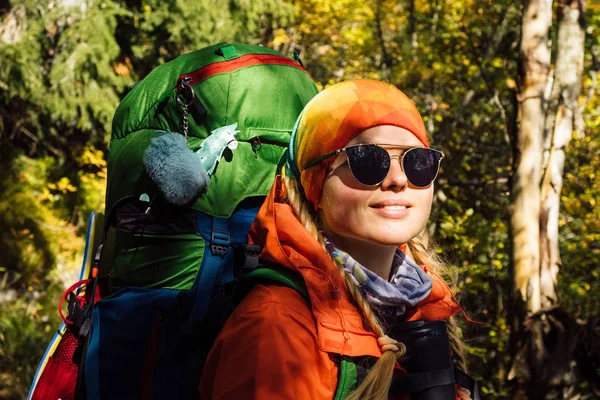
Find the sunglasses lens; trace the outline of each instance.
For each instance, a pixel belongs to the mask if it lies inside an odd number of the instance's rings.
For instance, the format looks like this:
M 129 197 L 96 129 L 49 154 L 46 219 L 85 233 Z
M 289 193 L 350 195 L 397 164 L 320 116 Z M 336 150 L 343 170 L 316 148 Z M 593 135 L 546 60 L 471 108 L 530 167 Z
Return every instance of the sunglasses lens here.
M 368 186 L 376 185 L 382 182 L 385 178 L 389 170 L 390 164 L 390 158 L 388 152 L 384 149 L 375 145 L 358 145 L 345 148 L 351 171 L 357 181 Z
M 441 152 L 426 148 L 412 148 L 405 153 L 403 159 L 403 168 L 408 180 L 413 186 L 420 187 L 427 187 L 434 181 L 437 175 L 440 161 L 442 157 Z

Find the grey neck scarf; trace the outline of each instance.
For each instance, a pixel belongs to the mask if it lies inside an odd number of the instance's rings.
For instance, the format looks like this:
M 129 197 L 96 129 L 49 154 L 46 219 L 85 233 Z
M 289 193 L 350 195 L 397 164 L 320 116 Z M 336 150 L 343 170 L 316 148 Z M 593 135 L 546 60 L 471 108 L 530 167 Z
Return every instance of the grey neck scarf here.
M 397 316 L 404 315 L 407 306 L 413 306 L 425 298 L 430 293 L 432 286 L 432 281 L 422 269 L 401 250 L 397 248 L 393 262 L 390 280 L 388 281 L 368 269 L 352 258 L 349 254 L 338 248 L 325 237 L 327 248 L 332 256 L 343 265 L 344 269 L 352 276 L 354 282 L 366 296 L 369 303 L 380 309 L 386 309 L 386 313 L 392 313 Z

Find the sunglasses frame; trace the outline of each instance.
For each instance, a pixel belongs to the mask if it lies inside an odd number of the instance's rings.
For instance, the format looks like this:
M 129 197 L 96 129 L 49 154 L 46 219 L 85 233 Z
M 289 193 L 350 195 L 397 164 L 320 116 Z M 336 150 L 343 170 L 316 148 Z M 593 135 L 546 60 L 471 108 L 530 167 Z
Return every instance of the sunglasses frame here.
M 440 156 L 435 177 L 431 181 L 427 186 L 420 186 L 413 184 L 407 176 L 407 179 L 412 186 L 420 189 L 428 187 L 436 180 L 439 173 L 439 169 L 441 161 L 444 157 L 444 153 L 438 150 L 420 146 L 410 146 L 391 144 L 354 144 L 325 154 L 310 161 L 305 164 L 302 169 L 303 171 L 317 164 L 326 159 L 343 153 L 345 155 L 348 166 L 352 175 L 356 181 L 365 186 L 378 186 L 383 182 L 389 173 L 389 168 L 384 178 L 380 181 L 374 184 L 365 184 L 356 178 L 352 169 L 349 158 L 346 152 L 348 148 L 363 146 L 373 146 L 382 148 L 387 153 L 390 160 L 390 168 L 391 166 L 391 159 L 396 158 L 399 160 L 400 166 L 403 172 L 405 171 L 403 163 L 404 157 L 411 150 L 424 148 L 438 153 Z M 386 148 L 406 150 L 400 155 L 390 155 Z

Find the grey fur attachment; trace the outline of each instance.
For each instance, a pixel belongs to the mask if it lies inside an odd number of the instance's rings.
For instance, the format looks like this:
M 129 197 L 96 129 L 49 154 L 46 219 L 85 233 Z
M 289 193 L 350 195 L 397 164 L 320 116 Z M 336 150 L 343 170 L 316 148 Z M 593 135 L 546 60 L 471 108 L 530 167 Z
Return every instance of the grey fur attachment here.
M 196 154 L 188 148 L 186 140 L 181 134 L 166 132 L 160 136 L 152 139 L 150 145 L 144 155 L 143 162 L 147 172 L 151 178 L 158 186 L 167 201 L 172 204 L 182 206 L 190 203 L 202 189 L 208 185 L 210 178 Z

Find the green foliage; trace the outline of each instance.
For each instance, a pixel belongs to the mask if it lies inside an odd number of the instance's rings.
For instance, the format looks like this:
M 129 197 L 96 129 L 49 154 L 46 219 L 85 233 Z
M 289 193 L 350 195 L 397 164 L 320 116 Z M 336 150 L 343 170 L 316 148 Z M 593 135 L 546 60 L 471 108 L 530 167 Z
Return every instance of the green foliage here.
M 263 43 L 269 39 L 274 26 L 288 23 L 293 17 L 293 8 L 281 0 L 245 0 L 223 1 L 203 0 L 197 1 L 167 0 L 146 0 L 142 1 L 120 1 L 130 11 L 120 19 L 117 35 L 121 48 L 123 57 L 133 70 L 133 74 L 138 77 L 143 77 L 156 66 L 177 56 L 217 42 L 241 41 L 253 44 Z
M 581 101 L 585 126 L 583 132 L 578 132 L 567 150 L 563 191 L 561 196 L 562 204 L 561 217 L 559 221 L 560 233 L 559 239 L 562 264 L 559 274 L 558 289 L 561 304 L 579 318 L 593 322 L 597 321 L 600 304 L 600 292 L 597 288 L 600 283 L 600 205 L 600 180 L 598 176 L 600 169 L 600 97 L 595 91 L 597 74 L 600 69 L 598 58 L 600 54 L 600 7 L 591 7 L 588 11 L 588 24 L 586 40 L 586 56 L 584 82 Z
M 13 160 L 7 175 L 2 183 L 2 191 L 3 195 L 0 199 L 0 225 L 7 227 L 0 234 L 1 241 L 6 248 L 0 254 L 0 266 L 10 273 L 13 288 L 23 289 L 35 283 L 55 269 L 57 264 L 61 265 L 72 261 L 83 242 L 77 235 L 76 228 L 70 225 L 65 203 L 70 194 L 76 190 L 67 177 L 51 176 L 57 168 L 55 160 L 49 157 L 35 160 L 24 156 Z
M 562 266 L 559 275 L 558 286 L 561 304 L 577 316 L 585 320 L 592 320 L 598 317 L 598 310 L 600 306 L 600 293 L 597 289 L 600 284 L 600 209 L 600 179 L 597 179 L 600 168 L 598 156 L 600 152 L 600 119 L 597 115 L 589 115 L 585 138 L 575 139 L 569 148 L 566 169 L 564 190 L 561 200 L 564 208 L 559 223 Z M 598 111 L 598 103 L 592 106 Z
M 42 291 L 37 291 L 32 288 L 24 295 L 16 297 L 14 292 L 6 288 L 4 284 L 0 283 L 0 293 L 2 293 L 0 301 L 0 363 L 2 367 L 0 371 L 0 398 L 8 400 L 18 400 L 26 398 L 31 381 L 44 350 L 58 328 L 60 320 L 56 311 L 56 304 L 55 300 L 59 294 L 59 288 L 52 284 L 47 283 Z
M 58 326 L 57 308 L 59 292 L 66 282 L 75 281 L 74 266 L 81 257 L 84 243 L 76 226 L 70 223 L 71 217 L 67 206 L 69 198 L 78 191 L 90 194 L 82 187 L 77 189 L 68 177 L 60 176 L 60 168 L 55 159 L 48 157 L 34 159 L 24 156 L 19 156 L 13 160 L 0 185 L 0 224 L 3 228 L 0 233 L 0 348 L 0 398 L 24 398 L 37 364 L 47 344 Z
M 1 96 L 4 132 L 11 132 L 11 142 L 3 134 L 2 145 L 21 148 L 32 153 L 52 154 L 57 157 L 63 157 L 63 148 L 72 148 L 74 144 L 84 145 L 90 139 L 93 132 L 109 132 L 113 111 L 119 101 L 119 95 L 131 80 L 113 73 L 113 64 L 121 51 L 115 39 L 116 16 L 124 12 L 114 3 L 95 1 L 68 8 L 49 2 L 38 2 L 17 6 L 25 8 L 24 26 L 13 43 L 0 47 L 0 58 L 5 66 L 0 71 L 0 87 L 6 87 Z M 106 139 L 101 135 L 95 142 L 103 143 Z M 8 152 L 2 154 L 8 156 Z

